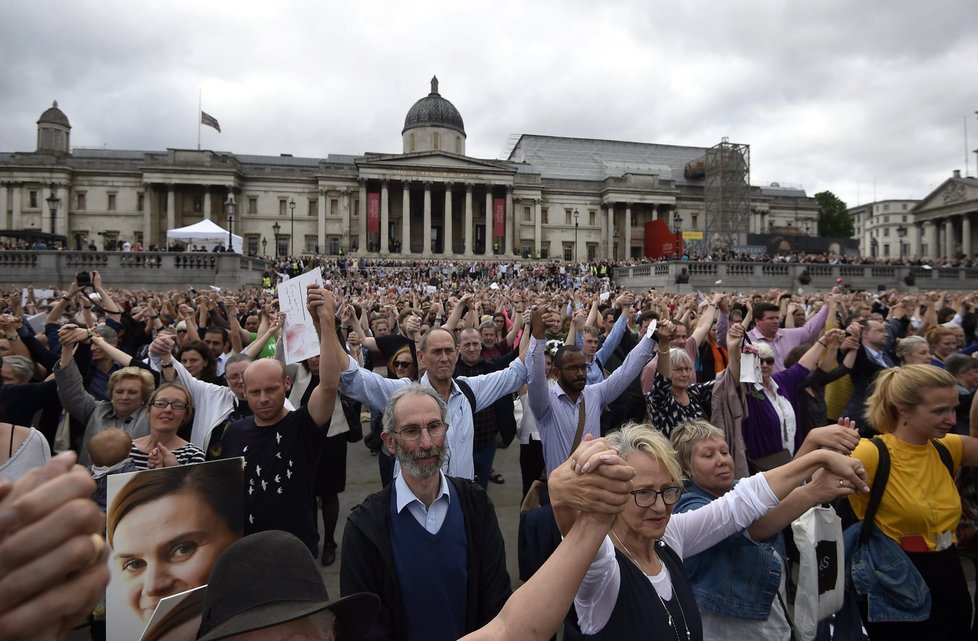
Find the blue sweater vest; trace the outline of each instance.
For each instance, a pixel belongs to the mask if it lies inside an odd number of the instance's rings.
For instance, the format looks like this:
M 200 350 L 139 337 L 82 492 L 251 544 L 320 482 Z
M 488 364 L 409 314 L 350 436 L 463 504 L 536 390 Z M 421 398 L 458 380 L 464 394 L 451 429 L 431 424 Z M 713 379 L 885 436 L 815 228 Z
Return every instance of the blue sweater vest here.
M 454 641 L 465 635 L 467 576 L 467 539 L 464 520 L 459 498 L 453 485 L 449 482 L 450 504 L 444 523 L 438 533 L 431 535 L 406 508 L 400 514 L 396 513 L 396 491 L 392 488 L 390 508 L 391 540 L 395 569 L 410 629 L 405 633 L 409 641 Z

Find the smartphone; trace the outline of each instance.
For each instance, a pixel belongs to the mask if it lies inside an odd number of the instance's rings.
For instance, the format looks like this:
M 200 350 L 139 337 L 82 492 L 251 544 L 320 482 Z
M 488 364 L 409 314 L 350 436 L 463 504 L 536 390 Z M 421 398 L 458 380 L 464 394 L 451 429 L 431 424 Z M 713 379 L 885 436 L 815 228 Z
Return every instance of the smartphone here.
M 92 286 L 92 277 L 91 272 L 83 271 L 76 274 L 76 282 L 78 286 L 83 288 Z

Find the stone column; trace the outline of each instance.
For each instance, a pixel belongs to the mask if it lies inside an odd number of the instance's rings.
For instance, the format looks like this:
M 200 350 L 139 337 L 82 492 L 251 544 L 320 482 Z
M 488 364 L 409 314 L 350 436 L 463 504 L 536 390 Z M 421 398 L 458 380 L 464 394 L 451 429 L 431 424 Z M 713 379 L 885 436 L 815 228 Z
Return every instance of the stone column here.
M 69 243 L 69 217 L 70 185 L 66 184 L 59 184 L 57 187 L 57 196 L 60 200 L 57 216 L 55 223 L 56 231 L 54 233 L 60 234 L 66 236 L 66 243 Z
M 464 230 L 464 237 L 465 243 L 464 252 L 464 256 L 469 257 L 473 257 L 473 222 L 472 199 L 473 183 L 465 183 L 465 191 Z
M 937 236 L 937 229 L 935 221 L 929 220 L 923 223 L 924 227 L 924 231 L 927 247 L 927 253 L 926 258 L 935 259 L 939 257 L 939 250 Z
M 411 242 L 411 229 L 410 220 L 411 216 L 410 195 L 410 183 L 404 180 L 402 183 L 402 249 L 401 254 L 408 255 L 412 253 Z
M 342 191 L 341 212 L 340 248 L 343 250 L 344 254 L 349 253 L 350 245 L 350 228 L 352 204 L 352 193 L 350 189 L 345 189 Z
M 432 255 L 431 238 L 432 225 L 431 196 L 431 181 L 424 181 L 423 214 L 423 244 L 421 253 L 424 257 Z
M 153 189 L 151 184 L 145 183 L 143 193 L 143 244 L 144 250 L 148 250 L 151 244 L 154 244 L 154 240 L 152 220 Z
M 534 258 L 539 257 L 541 253 L 542 233 L 542 203 L 540 199 L 537 199 L 535 203 L 534 216 Z
M 203 196 L 203 214 L 204 220 L 212 220 L 212 208 L 211 197 L 209 186 L 205 186 Z M 226 223 L 226 218 L 225 220 L 222 224 Z
M 513 185 L 506 185 L 505 224 L 504 232 L 505 238 L 505 256 L 514 256 L 514 245 L 515 223 L 516 218 L 514 208 Z
M 485 225 L 483 254 L 488 255 L 493 255 L 492 245 L 495 241 L 494 230 L 493 193 L 491 184 L 486 185 L 486 196 L 484 221 Z
M 955 234 L 953 218 L 945 218 L 944 224 L 945 240 L 945 246 L 943 256 L 949 258 L 953 258 L 955 251 Z
M 626 203 L 626 207 L 624 219 L 624 235 L 623 250 L 620 254 L 623 260 L 627 260 L 630 256 L 631 251 L 632 231 L 632 226 L 631 203 Z
M 175 217 L 176 213 L 175 204 L 175 184 L 168 184 L 167 187 L 168 190 L 167 195 L 167 230 L 171 230 L 176 228 L 176 224 Z
M 326 240 L 326 236 L 327 222 L 326 218 L 327 198 L 328 192 L 324 189 L 320 189 L 318 194 L 317 211 L 317 242 L 320 254 L 327 253 Z
M 388 182 L 386 179 L 381 182 L 380 225 L 380 255 L 389 255 L 389 195 Z
M 443 255 L 448 256 L 453 254 L 453 223 L 452 219 L 453 215 L 452 206 L 452 183 L 448 182 L 445 186 L 444 219 L 443 232 Z
M 358 234 L 359 234 L 358 243 L 358 248 L 357 255 L 366 255 L 367 249 L 367 188 L 365 179 L 359 179 Z
M 615 248 L 614 233 L 615 229 L 614 216 L 614 203 L 608 203 L 607 206 L 606 220 L 607 224 L 607 260 L 614 260 L 615 256 Z
M 6 226 L 8 223 L 7 219 L 8 209 L 8 188 L 7 183 L 0 182 L 0 225 Z M 18 229 L 11 224 L 9 229 Z
M 972 241 L 971 230 L 970 213 L 965 213 L 962 217 L 962 252 L 965 256 L 965 258 L 971 258 L 972 252 Z
M 12 183 L 8 186 L 12 193 L 12 228 L 16 230 L 22 229 L 24 225 L 22 218 L 22 207 L 21 203 L 22 185 L 17 183 Z
M 56 222 L 51 220 L 50 209 L 47 207 L 46 198 L 56 194 L 56 186 L 52 183 L 49 185 L 43 185 L 38 191 L 38 210 L 40 213 L 40 223 L 39 227 L 42 232 L 56 234 Z M 60 206 L 59 202 L 59 207 L 55 214 L 61 216 Z M 53 188 L 49 192 L 49 187 Z

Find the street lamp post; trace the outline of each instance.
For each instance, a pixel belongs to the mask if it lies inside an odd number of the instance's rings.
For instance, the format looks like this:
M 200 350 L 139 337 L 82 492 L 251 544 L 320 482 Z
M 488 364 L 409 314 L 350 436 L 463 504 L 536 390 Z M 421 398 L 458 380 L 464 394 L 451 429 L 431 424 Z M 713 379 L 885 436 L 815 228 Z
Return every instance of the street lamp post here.
M 262 253 L 263 257 L 268 255 L 267 254 L 267 239 L 264 237 L 262 237 L 261 246 L 262 244 Z
M 578 245 L 579 215 L 579 211 L 575 208 L 573 212 L 575 232 L 574 255 L 574 260 L 577 261 L 579 257 L 578 250 Z
M 281 229 L 280 223 L 276 222 L 272 227 L 273 232 L 274 236 L 274 247 L 275 255 L 278 256 L 278 251 L 279 247 L 278 245 L 279 233 Z
M 906 237 L 908 232 L 908 228 L 904 225 L 897 226 L 897 233 L 899 240 L 900 248 L 899 255 L 901 262 L 904 257 L 904 240 Z
M 236 204 L 229 193 L 228 199 L 225 203 L 225 207 L 228 223 L 228 247 L 227 251 L 234 253 L 233 238 L 232 232 L 234 216 Z
M 616 228 L 613 233 L 614 251 L 614 259 L 616 262 L 619 258 L 619 246 L 620 236 L 619 232 Z
M 56 228 L 56 218 L 57 212 L 60 202 L 60 198 L 57 197 L 55 192 L 56 186 L 52 183 L 50 186 L 50 196 L 45 200 L 48 204 L 51 218 L 51 224 L 50 231 L 52 235 L 55 234 Z M 53 243 L 53 238 L 51 242 Z
M 877 238 L 873 237 L 871 240 L 871 256 L 875 258 L 878 254 L 879 242 Z
M 677 211 L 674 215 L 673 219 L 674 243 L 674 253 L 677 260 L 680 254 L 681 233 L 681 229 L 683 221 L 681 216 Z
M 294 211 L 296 205 L 294 199 L 290 199 L 289 205 L 290 213 L 291 230 L 290 235 L 290 255 L 295 257 L 294 246 Z

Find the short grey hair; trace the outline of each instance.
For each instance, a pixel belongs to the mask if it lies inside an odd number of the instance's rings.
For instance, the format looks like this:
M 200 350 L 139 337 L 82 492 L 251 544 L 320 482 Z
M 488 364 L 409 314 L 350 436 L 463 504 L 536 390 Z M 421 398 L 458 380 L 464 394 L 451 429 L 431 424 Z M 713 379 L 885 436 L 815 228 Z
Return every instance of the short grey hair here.
M 20 355 L 10 355 L 2 359 L 3 365 L 9 366 L 13 372 L 17 380 L 21 383 L 26 383 L 30 382 L 34 375 L 35 371 L 34 363 L 27 357 Z
M 693 368 L 693 363 L 687 351 L 683 348 L 674 348 L 669 349 L 670 366 L 673 368 L 684 365 Z
M 768 343 L 758 341 L 753 343 L 753 345 L 756 349 L 758 356 L 762 359 L 770 358 L 771 359 L 776 358 L 775 353 L 773 349 Z
M 388 399 L 382 419 L 382 431 L 388 433 L 393 432 L 395 420 L 395 408 L 398 402 L 405 397 L 412 396 L 430 397 L 435 400 L 439 408 L 442 422 L 447 424 L 447 405 L 443 398 L 432 388 L 428 386 L 415 383 L 411 383 L 400 388 L 393 393 Z

